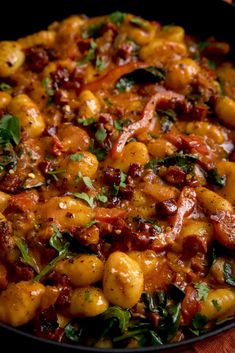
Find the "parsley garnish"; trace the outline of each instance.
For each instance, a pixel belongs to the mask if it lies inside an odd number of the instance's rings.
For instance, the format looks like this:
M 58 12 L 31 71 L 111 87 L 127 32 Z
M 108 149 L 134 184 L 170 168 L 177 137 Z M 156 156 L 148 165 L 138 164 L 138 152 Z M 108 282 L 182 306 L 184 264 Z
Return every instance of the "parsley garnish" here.
M 115 25 L 119 27 L 123 22 L 127 14 L 119 11 L 116 11 L 109 15 L 109 20 L 115 24 Z
M 93 208 L 94 204 L 94 198 L 88 195 L 87 193 L 83 192 L 81 193 L 73 193 L 73 194 L 75 197 L 84 201 L 92 208 Z
M 88 126 L 96 122 L 97 120 L 96 118 L 92 117 L 88 118 L 81 118 L 77 119 L 77 121 L 78 123 L 83 125 L 84 126 Z
M 90 178 L 91 177 L 85 176 L 83 177 L 82 178 L 82 179 L 84 183 L 87 187 L 87 188 L 91 189 L 95 189 L 94 188 L 92 184 L 92 182 Z
M 216 299 L 214 299 L 213 298 L 212 303 L 218 313 L 221 309 L 221 307 Z
M 0 84 L 0 91 L 6 92 L 7 93 L 11 92 L 12 88 L 9 84 L 3 82 L 1 83 Z
M 203 300 L 205 301 L 207 298 L 209 292 L 209 288 L 207 284 L 203 283 L 197 283 L 195 284 L 194 285 L 194 286 L 197 291 L 197 299 L 198 301 Z
M 81 65 L 85 64 L 95 59 L 95 56 L 97 45 L 93 40 L 90 43 L 90 48 L 87 52 L 86 56 L 80 61 L 79 62 L 80 66 Z
M 98 72 L 102 72 L 104 70 L 106 62 L 105 64 L 105 61 L 101 58 L 103 57 L 98 56 L 96 57 L 96 61 L 95 65 Z
M 33 268 L 36 273 L 40 272 L 39 271 L 38 265 L 33 257 L 29 255 L 29 251 L 27 245 L 23 239 L 18 239 L 18 242 L 17 240 L 16 244 L 21 253 L 21 255 L 25 264 L 26 264 Z
M 131 19 L 130 22 L 131 23 L 137 25 L 137 26 L 142 28 L 146 30 L 149 29 L 149 26 L 143 21 L 144 20 L 138 17 L 135 17 Z
M 107 132 L 105 128 L 103 127 L 101 127 L 96 131 L 95 136 L 96 140 L 100 143 L 102 144 L 106 138 L 107 136 Z
M 78 161 L 78 162 L 82 160 L 84 156 L 82 153 L 74 153 L 76 154 L 71 154 L 70 156 L 70 160 L 74 161 Z
M 55 92 L 53 88 L 52 87 L 52 81 L 49 77 L 45 77 L 42 81 L 42 85 L 45 90 L 48 97 L 47 105 L 50 105 L 53 101 L 54 96 Z
M 61 174 L 66 172 L 66 169 L 58 169 L 56 170 L 48 171 L 47 174 L 52 176 L 53 177 L 55 181 L 59 181 L 58 180 L 57 174 Z

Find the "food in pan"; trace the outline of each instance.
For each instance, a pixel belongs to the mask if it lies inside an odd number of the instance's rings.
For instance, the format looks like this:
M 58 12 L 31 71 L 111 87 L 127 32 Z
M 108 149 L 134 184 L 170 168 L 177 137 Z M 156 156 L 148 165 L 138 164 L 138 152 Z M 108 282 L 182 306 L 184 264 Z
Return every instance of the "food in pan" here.
M 15 41 L 0 42 L 0 291 L 0 322 L 48 339 L 96 347 L 135 347 L 160 345 L 183 340 L 209 331 L 235 315 L 235 212 L 235 155 L 234 148 L 235 106 L 235 70 L 228 57 L 230 46 L 211 38 L 202 42 L 185 34 L 182 27 L 151 22 L 130 14 L 116 12 L 102 17 L 72 16 L 59 23 L 55 22 L 48 29 Z

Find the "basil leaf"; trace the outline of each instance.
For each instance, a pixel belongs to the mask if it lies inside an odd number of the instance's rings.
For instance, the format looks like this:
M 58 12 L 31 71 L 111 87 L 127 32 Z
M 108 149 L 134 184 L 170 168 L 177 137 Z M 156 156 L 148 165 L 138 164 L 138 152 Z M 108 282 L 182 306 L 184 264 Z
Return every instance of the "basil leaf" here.
M 207 284 L 203 283 L 197 283 L 195 284 L 194 285 L 194 286 L 197 291 L 197 299 L 198 301 L 203 300 L 205 301 L 206 300 L 210 289 L 209 288 Z
M 224 278 L 226 283 L 232 286 L 235 286 L 235 278 L 233 277 L 232 270 L 232 266 L 228 263 L 224 263 L 223 272 L 224 270 Z
M 29 255 L 29 251 L 27 245 L 23 239 L 19 239 L 16 243 L 17 246 L 21 253 L 22 258 L 23 258 L 25 264 L 26 264 L 33 268 L 36 273 L 40 272 L 39 271 L 38 265 L 33 257 Z
M 3 144 L 12 143 L 19 144 L 20 140 L 20 122 L 18 118 L 14 116 L 8 114 L 3 116 L 0 121 L 0 143 Z
M 84 192 L 80 193 L 75 193 L 77 192 L 73 193 L 72 193 L 75 197 L 84 201 L 92 208 L 94 207 L 94 198 L 90 196 Z

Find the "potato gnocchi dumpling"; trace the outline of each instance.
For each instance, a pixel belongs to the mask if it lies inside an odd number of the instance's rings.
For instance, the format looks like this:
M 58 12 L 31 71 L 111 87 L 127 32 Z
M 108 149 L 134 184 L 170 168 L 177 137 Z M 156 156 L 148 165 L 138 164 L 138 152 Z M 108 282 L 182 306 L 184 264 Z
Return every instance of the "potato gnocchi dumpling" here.
M 0 322 L 41 337 L 68 344 L 114 349 L 137 348 L 178 342 L 214 329 L 225 320 L 233 320 L 235 304 L 235 75 L 234 63 L 229 59 L 230 45 L 213 37 L 203 41 L 187 33 L 179 24 L 169 25 L 119 11 L 107 15 L 90 18 L 85 15 L 75 14 L 16 41 L 0 41 Z

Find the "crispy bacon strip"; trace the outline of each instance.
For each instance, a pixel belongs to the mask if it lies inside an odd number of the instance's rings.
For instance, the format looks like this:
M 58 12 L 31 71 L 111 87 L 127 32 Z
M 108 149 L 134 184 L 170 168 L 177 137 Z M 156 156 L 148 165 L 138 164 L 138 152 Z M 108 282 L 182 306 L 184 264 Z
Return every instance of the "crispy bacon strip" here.
M 178 206 L 176 214 L 171 218 L 173 224 L 172 229 L 168 231 L 159 235 L 158 239 L 154 240 L 153 244 L 152 246 L 154 250 L 160 250 L 165 248 L 168 246 L 172 245 L 181 232 L 182 227 L 184 218 L 188 216 L 192 212 L 194 207 L 196 203 L 196 193 L 194 189 L 189 187 L 184 187 L 180 195 L 178 202 Z
M 218 242 L 223 245 L 223 246 L 232 250 L 234 250 L 235 248 L 235 214 L 231 214 L 228 212 L 221 212 L 219 213 L 211 216 L 212 223 L 214 227 L 215 232 L 215 236 Z
M 86 84 L 81 87 L 81 90 L 87 90 L 96 91 L 102 89 L 108 89 L 112 88 L 117 81 L 123 76 L 137 69 L 139 69 L 144 68 L 149 66 L 149 64 L 137 61 L 136 62 L 132 62 L 121 66 L 116 67 L 111 70 L 106 74 L 97 80 L 90 82 Z
M 157 107 L 161 103 L 169 102 L 174 105 L 177 103 L 183 103 L 185 99 L 183 95 L 170 91 L 163 92 L 159 92 L 152 96 L 146 105 L 144 109 L 142 114 L 142 118 L 138 121 L 134 123 L 123 129 L 123 132 L 119 136 L 115 142 L 112 149 L 112 158 L 117 159 L 121 157 L 123 149 L 128 139 L 139 133 L 143 132 L 148 126 L 153 117 Z

